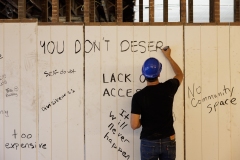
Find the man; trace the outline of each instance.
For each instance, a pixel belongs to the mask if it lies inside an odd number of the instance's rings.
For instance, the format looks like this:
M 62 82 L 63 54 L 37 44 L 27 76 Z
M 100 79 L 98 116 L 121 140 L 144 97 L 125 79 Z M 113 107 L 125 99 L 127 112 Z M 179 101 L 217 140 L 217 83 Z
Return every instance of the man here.
M 147 82 L 147 86 L 140 91 L 134 94 L 132 99 L 131 118 L 131 126 L 134 130 L 142 126 L 142 129 L 140 137 L 141 141 L 141 160 L 158 160 L 158 158 L 161 160 L 175 160 L 176 152 L 175 131 L 173 127 L 173 120 L 172 111 L 174 96 L 178 88 L 182 81 L 183 77 L 183 72 L 177 64 L 171 57 L 171 49 L 169 48 L 166 50 L 161 50 L 169 62 L 175 74 L 173 78 L 168 80 L 161 84 L 158 79 L 162 68 L 162 64 L 158 60 L 154 58 L 150 58 L 145 61 L 142 68 L 142 74 L 144 75 Z

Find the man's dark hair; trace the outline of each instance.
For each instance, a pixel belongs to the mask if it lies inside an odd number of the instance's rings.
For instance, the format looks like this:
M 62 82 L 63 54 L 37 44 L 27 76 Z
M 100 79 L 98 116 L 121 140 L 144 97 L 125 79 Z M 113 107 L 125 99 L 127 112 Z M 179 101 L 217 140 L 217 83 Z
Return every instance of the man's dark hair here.
M 159 79 L 157 78 L 159 77 L 151 78 L 146 78 L 145 76 L 145 79 L 149 82 L 153 82 Z

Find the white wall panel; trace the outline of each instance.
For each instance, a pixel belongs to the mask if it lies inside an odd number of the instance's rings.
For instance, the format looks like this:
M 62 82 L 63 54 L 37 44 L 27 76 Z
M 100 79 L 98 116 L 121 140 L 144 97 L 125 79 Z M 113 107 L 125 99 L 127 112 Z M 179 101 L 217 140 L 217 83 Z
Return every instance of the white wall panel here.
M 67 145 L 67 128 L 67 108 L 68 110 L 67 101 L 67 97 L 71 95 L 68 94 L 67 78 L 68 74 L 67 62 L 66 41 L 66 37 L 67 31 L 66 26 L 51 26 L 51 47 L 54 47 L 50 51 L 52 54 L 51 65 L 52 63 L 52 71 L 53 71 L 57 70 L 60 74 L 53 75 L 52 78 L 51 86 L 52 90 L 52 101 L 56 101 L 55 105 L 51 105 L 52 111 L 52 159 L 55 160 L 63 160 L 67 159 Z M 55 100 L 58 99 L 58 101 Z
M 240 86 L 239 82 L 240 74 L 240 62 L 239 64 L 240 56 L 239 52 L 240 48 L 239 41 L 240 31 L 239 26 L 231 26 L 230 29 L 230 63 L 231 73 L 230 71 L 231 77 L 231 88 L 233 89 L 233 93 L 231 98 L 235 98 L 231 104 L 231 125 L 230 129 L 231 133 L 231 158 L 232 160 L 239 159 L 240 155 L 239 149 L 240 145 L 239 140 L 240 142 L 240 128 L 239 124 L 240 120 L 239 114 L 240 115 L 239 101 L 240 97 Z
M 200 26 L 186 26 L 185 29 L 185 127 L 185 134 L 186 156 L 186 160 L 193 160 L 191 159 L 202 160 L 202 135 L 201 137 L 202 129 L 201 131 L 202 123 L 202 119 L 201 114 L 202 110 L 201 99 L 201 56 L 201 43 L 200 45 L 201 30 Z M 200 103 L 198 104 L 199 99 Z
M 39 149 L 39 159 L 84 159 L 84 112 L 83 103 L 84 105 L 83 96 L 84 91 L 83 82 L 83 45 L 82 47 L 83 39 L 83 30 L 81 26 L 39 26 L 38 34 L 39 33 L 38 41 L 39 41 L 38 51 L 39 71 L 38 69 L 39 79 L 39 143 L 47 144 L 47 149 Z
M 52 130 L 51 132 L 52 124 L 52 109 L 49 105 L 48 109 L 47 107 L 50 103 L 52 101 L 51 88 L 51 76 L 47 76 L 49 75 L 43 73 L 48 73 L 52 71 L 51 58 L 51 54 L 49 54 L 47 48 L 46 48 L 49 42 L 51 41 L 50 26 L 38 26 L 38 39 L 37 43 L 38 55 L 38 100 L 39 104 L 38 117 L 38 132 L 39 136 L 38 143 L 42 144 L 47 146 L 38 150 L 38 159 L 40 160 L 51 159 L 52 155 Z
M 185 60 L 185 74 L 186 84 L 185 88 L 186 112 L 186 158 L 191 159 L 197 157 L 202 160 L 209 159 L 238 159 L 239 153 L 236 149 L 240 146 L 236 142 L 239 136 L 239 128 L 236 122 L 240 120 L 237 116 L 239 111 L 237 107 L 239 94 L 237 79 L 239 74 L 238 52 L 239 48 L 238 41 L 239 30 L 238 27 L 220 26 L 203 26 L 199 27 L 195 26 L 187 26 L 185 29 L 185 49 L 186 53 Z M 195 50 L 200 48 L 200 52 Z M 194 138 L 194 144 L 192 141 Z
M 218 98 L 214 96 L 218 92 L 217 87 L 218 89 L 217 82 L 217 45 L 217 27 L 215 26 L 202 26 L 201 29 L 201 52 L 202 82 L 202 98 L 206 98 L 204 97 L 209 96 L 213 97 L 208 99 L 204 101 L 202 107 L 202 151 L 203 159 L 206 160 L 218 159 L 218 135 L 219 137 L 218 130 L 218 113 L 219 111 L 214 105 Z M 211 96 L 213 95 L 214 97 Z
M 119 147 L 117 139 L 118 138 L 116 133 L 120 131 L 117 129 L 118 121 L 117 121 L 119 117 L 117 111 L 117 96 L 116 92 L 117 86 L 117 79 L 115 78 L 117 73 L 117 49 L 116 51 L 117 44 L 116 39 L 117 41 L 117 35 L 116 26 L 110 26 L 108 27 L 101 27 L 101 63 L 101 75 L 105 75 L 105 80 L 101 82 L 101 90 L 100 90 L 102 94 L 101 97 L 101 133 L 105 138 L 102 141 L 102 159 L 114 159 L 116 158 L 118 153 Z M 116 116 L 116 119 L 114 119 L 110 118 L 109 114 Z M 105 42 L 103 41 L 108 40 L 109 40 L 109 44 L 107 46 Z M 109 141 L 111 138 L 112 142 L 110 144 Z M 116 131 L 112 130 L 116 129 Z M 106 138 L 105 135 L 107 136 Z M 108 140 L 106 139 L 109 138 Z
M 219 96 L 217 109 L 219 110 L 218 118 L 219 128 L 218 132 L 219 134 L 218 138 L 219 144 L 219 160 L 231 159 L 231 149 L 232 151 L 231 144 L 231 104 L 229 100 L 233 98 L 233 95 L 235 95 L 234 86 L 231 85 L 230 63 L 230 43 L 229 26 L 219 26 L 217 27 L 218 47 L 218 57 L 217 61 L 218 75 L 217 80 L 218 78 L 218 93 L 223 96 Z M 228 88 L 231 92 L 234 91 L 232 97 L 228 90 L 228 94 L 223 95 L 224 91 L 224 88 Z M 221 102 L 224 102 L 223 105 L 221 105 Z M 224 103 L 227 102 L 226 104 Z
M 4 55 L 3 48 L 4 44 L 3 33 L 4 33 L 3 31 L 4 25 L 2 24 L 0 24 L 0 159 L 4 159 L 5 153 L 5 140 L 4 135 L 5 137 L 4 130 L 4 121 L 6 116 L 6 118 L 8 117 L 7 114 L 5 116 L 5 111 L 4 102 L 5 98 L 4 93 L 5 87 L 3 86 L 7 83 L 4 72 Z
M 37 148 L 34 145 L 38 146 L 37 139 L 38 139 L 37 128 L 38 127 L 37 122 L 38 122 L 37 115 L 38 108 L 37 85 L 37 46 L 36 48 L 37 34 L 36 32 L 37 28 L 37 23 L 22 23 L 20 26 L 20 36 L 21 34 L 20 43 L 20 52 L 21 57 L 20 61 L 21 65 L 20 71 L 21 75 L 21 82 L 20 86 L 21 90 L 20 94 L 21 98 L 21 141 L 24 145 L 24 147 L 21 151 L 21 159 L 36 159 Z
M 86 158 L 87 160 L 96 159 L 102 159 L 101 156 L 102 143 L 105 135 L 102 135 L 101 130 L 101 118 L 102 120 L 101 113 L 101 97 L 102 95 L 101 90 L 102 76 L 100 72 L 101 70 L 101 54 L 100 50 L 93 46 L 94 42 L 99 48 L 99 40 L 101 40 L 101 31 L 99 26 L 86 26 L 85 31 L 86 36 L 85 37 L 85 132 Z
M 84 49 L 83 44 L 83 28 L 79 26 L 67 26 L 67 42 L 66 46 L 67 62 L 67 69 L 69 73 L 67 76 L 67 83 L 69 93 L 72 92 L 72 93 L 68 95 L 68 100 L 67 98 L 68 104 L 67 117 L 68 125 L 67 123 L 68 133 L 67 143 L 68 145 L 68 160 L 84 160 L 84 98 L 84 86 L 83 80 L 84 82 L 83 75 L 84 77 L 83 68 L 84 64 L 83 49 Z
M 183 149 L 184 143 L 184 113 L 183 94 L 184 94 L 183 90 L 184 78 L 183 81 L 179 87 L 177 92 L 174 98 L 173 108 L 174 126 L 176 134 L 176 148 L 177 148 L 176 152 L 176 156 L 177 156 L 176 160 L 183 160 L 184 158 L 184 147 Z M 167 35 L 166 40 L 167 46 L 168 44 L 171 48 L 171 53 L 172 57 L 183 71 L 183 38 L 182 40 L 183 34 L 183 30 L 182 26 L 169 26 L 166 33 Z M 174 78 L 175 74 L 169 62 L 167 62 L 167 79 Z
M 5 110 L 8 110 L 9 114 L 9 118 L 5 118 L 4 130 L 5 132 L 5 159 L 9 159 L 20 160 L 21 148 L 21 143 L 22 141 L 21 136 L 22 132 L 21 127 L 21 113 L 21 93 L 20 95 L 21 87 L 21 71 L 20 73 L 21 65 L 21 59 L 20 54 L 21 50 L 20 45 L 20 24 L 16 23 L 5 23 L 4 26 L 4 36 L 3 34 L 4 40 L 4 64 L 5 72 L 7 83 L 5 86 L 4 101 L 4 106 Z
M 150 57 L 150 53 L 148 48 L 148 44 L 150 40 L 149 30 L 149 26 L 134 26 L 134 36 L 133 38 L 135 42 L 136 40 L 135 44 L 137 44 L 141 41 L 144 41 L 145 50 L 143 51 L 139 49 L 141 49 L 139 45 L 133 47 L 134 60 L 133 64 L 134 68 L 134 88 L 133 86 L 134 91 L 144 88 L 146 85 L 146 83 L 144 79 L 144 76 L 140 76 L 142 75 L 142 66 L 145 60 Z M 134 130 L 134 160 L 141 159 L 140 156 L 140 135 L 142 127 L 141 127 L 138 129 Z M 129 104 L 130 106 L 132 105 L 130 104 Z
M 129 122 L 130 122 L 131 108 L 130 106 L 132 97 L 135 91 L 133 89 L 133 54 L 131 50 L 123 51 L 125 48 L 127 42 L 133 41 L 133 26 L 121 26 L 117 27 L 117 61 L 117 74 L 119 78 L 118 77 L 117 90 L 118 94 L 117 101 L 117 110 L 118 122 L 120 122 L 118 126 L 118 135 L 119 135 L 117 139 L 118 143 L 118 146 L 121 148 L 122 152 L 118 152 L 118 157 L 116 157 L 120 160 L 124 160 L 128 158 L 129 156 L 129 159 L 133 159 L 133 131 Z M 126 33 L 124 34 L 121 33 Z

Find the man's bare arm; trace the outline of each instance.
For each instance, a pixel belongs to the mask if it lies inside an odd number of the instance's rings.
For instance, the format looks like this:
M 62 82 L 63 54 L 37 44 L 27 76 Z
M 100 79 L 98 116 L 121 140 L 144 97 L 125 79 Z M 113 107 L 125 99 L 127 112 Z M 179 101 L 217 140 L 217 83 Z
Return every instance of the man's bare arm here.
M 131 114 L 131 128 L 134 130 L 141 127 L 140 115 L 138 114 Z
M 182 71 L 176 62 L 172 59 L 171 54 L 171 50 L 169 47 L 166 51 L 162 49 L 162 51 L 165 56 L 169 62 L 175 74 L 174 78 L 178 79 L 180 83 L 182 82 L 183 78 L 183 73 Z

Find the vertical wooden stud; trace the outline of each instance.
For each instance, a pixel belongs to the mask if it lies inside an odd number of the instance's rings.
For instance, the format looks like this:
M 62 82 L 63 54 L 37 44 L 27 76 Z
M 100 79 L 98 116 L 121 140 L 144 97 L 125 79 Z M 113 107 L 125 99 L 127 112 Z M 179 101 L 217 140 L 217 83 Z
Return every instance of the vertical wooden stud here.
M 214 22 L 219 23 L 220 21 L 220 0 L 210 0 L 209 3 L 209 10 L 210 8 L 209 14 L 210 14 L 209 18 L 209 22 Z
M 240 5 L 240 0 L 234 0 L 234 22 L 239 22 L 240 21 L 240 17 L 239 12 L 240 14 L 239 10 L 240 8 L 238 7 L 240 7 L 239 3 Z
M 139 22 L 143 22 L 143 0 L 139 0 Z
M 117 5 L 116 6 L 116 12 L 117 18 L 117 22 L 122 22 L 123 20 L 123 4 L 122 0 L 116 0 Z
M 180 3 L 180 22 L 186 23 L 186 0 L 181 0 Z
M 168 0 L 163 0 L 163 22 L 168 22 Z
M 71 0 L 66 0 L 66 22 L 71 22 Z
M 95 22 L 95 0 L 90 0 L 89 4 L 90 2 L 89 6 L 90 4 L 89 8 L 90 6 L 90 16 L 89 14 L 90 18 L 90 22 Z
M 41 1 L 42 15 L 42 22 L 48 22 L 48 0 L 43 0 Z
M 193 23 L 193 0 L 188 0 L 188 23 Z
M 26 18 L 26 0 L 18 0 L 18 17 L 19 19 L 24 18 Z
M 59 22 L 59 0 L 52 0 L 52 22 Z
M 149 20 L 150 24 L 152 22 L 154 22 L 154 0 L 149 0 Z
M 90 4 L 90 0 L 84 0 L 84 21 L 85 23 L 89 23 L 90 21 L 90 10 L 89 12 Z

